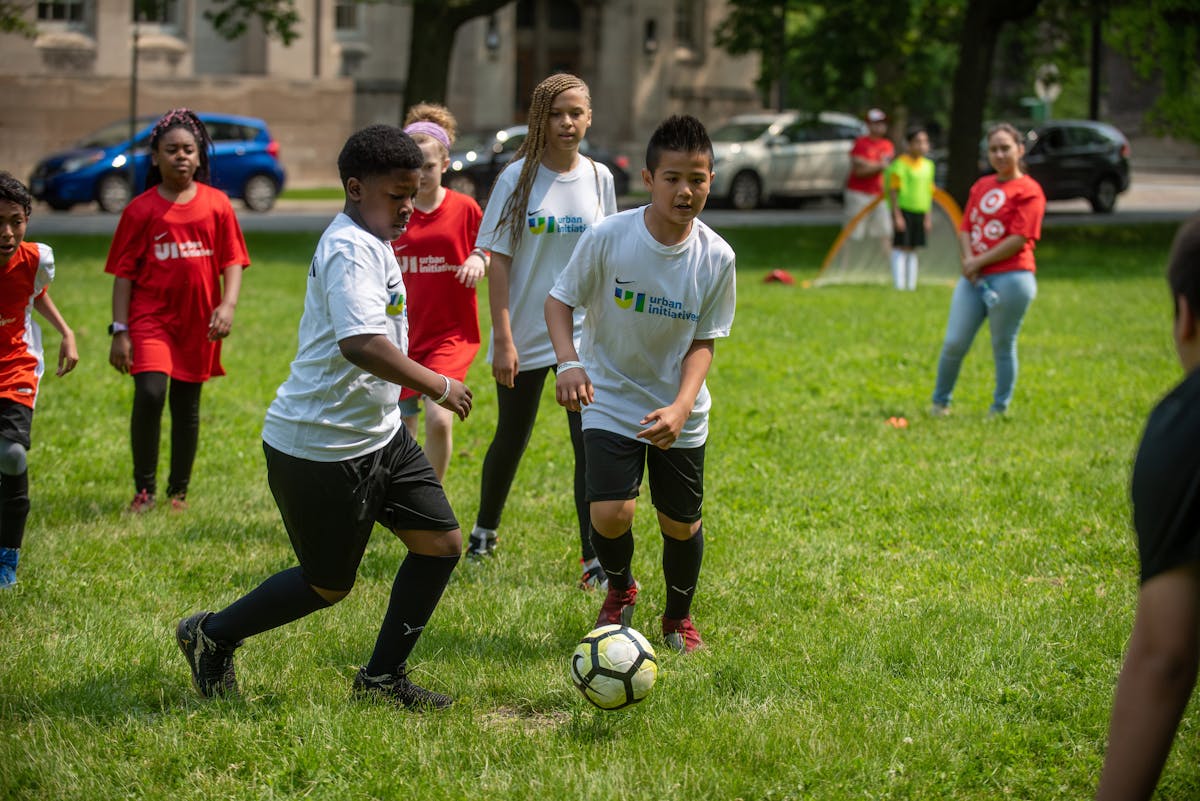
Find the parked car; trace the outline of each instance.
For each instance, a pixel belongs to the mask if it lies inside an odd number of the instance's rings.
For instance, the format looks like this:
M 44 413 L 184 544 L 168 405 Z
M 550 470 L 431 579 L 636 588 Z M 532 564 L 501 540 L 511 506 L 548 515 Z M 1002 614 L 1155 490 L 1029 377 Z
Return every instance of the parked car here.
M 1116 128 L 1106 123 L 1083 120 L 1055 120 L 1040 125 L 1027 133 L 1025 160 L 1028 172 L 1042 187 L 1048 200 L 1086 198 L 1096 213 L 1110 213 L 1114 209 L 1118 195 L 1128 189 L 1130 182 L 1129 158 L 1130 146 L 1125 136 Z
M 150 162 L 148 140 L 157 116 L 136 119 L 132 149 L 129 119 L 114 122 L 85 137 L 72 148 L 46 157 L 37 164 L 30 179 L 30 189 L 34 197 L 45 202 L 54 210 L 66 210 L 75 205 L 96 202 L 103 211 L 118 213 L 134 195 L 143 191 Z M 198 112 L 213 142 L 210 160 L 212 184 L 255 211 L 266 211 L 272 207 L 285 182 L 285 173 L 278 159 L 280 146 L 271 136 L 265 122 L 257 118 Z M 129 159 L 132 150 L 133 179 L 131 184 Z
M 458 137 L 450 156 L 450 168 L 443 175 L 443 185 L 473 197 L 481 204 L 485 203 L 496 177 L 509 162 L 528 134 L 527 125 L 517 125 L 496 131 L 463 134 Z M 614 178 L 615 191 L 618 197 L 628 193 L 630 181 L 628 157 L 597 148 L 585 138 L 579 147 L 581 153 L 608 167 Z
M 753 209 L 765 203 L 785 198 L 828 196 L 841 199 L 850 166 L 850 152 L 854 139 L 866 133 L 865 123 L 851 115 L 827 111 L 818 113 L 793 112 L 746 114 L 736 116 L 710 132 L 716 158 L 711 196 L 737 209 Z

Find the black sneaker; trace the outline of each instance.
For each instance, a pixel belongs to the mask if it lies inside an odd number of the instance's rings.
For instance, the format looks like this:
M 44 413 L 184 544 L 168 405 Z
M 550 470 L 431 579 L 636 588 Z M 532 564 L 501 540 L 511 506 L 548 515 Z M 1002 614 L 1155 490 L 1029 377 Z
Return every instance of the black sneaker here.
M 202 631 L 203 622 L 214 612 L 202 611 L 182 620 L 178 624 L 176 634 L 177 642 L 191 669 L 194 687 L 201 696 L 208 698 L 225 695 L 236 696 L 238 692 L 233 657 L 234 650 L 241 645 L 241 641 L 232 644 L 215 641 Z
M 477 559 L 494 555 L 498 540 L 496 533 L 477 529 L 470 534 L 466 554 L 470 558 Z
M 453 699 L 446 695 L 422 688 L 411 681 L 407 676 L 406 669 L 402 666 L 396 674 L 386 674 L 378 676 L 368 676 L 365 666 L 360 669 L 354 680 L 353 687 L 353 694 L 361 699 L 386 701 L 405 708 L 418 711 L 444 709 L 453 704 Z

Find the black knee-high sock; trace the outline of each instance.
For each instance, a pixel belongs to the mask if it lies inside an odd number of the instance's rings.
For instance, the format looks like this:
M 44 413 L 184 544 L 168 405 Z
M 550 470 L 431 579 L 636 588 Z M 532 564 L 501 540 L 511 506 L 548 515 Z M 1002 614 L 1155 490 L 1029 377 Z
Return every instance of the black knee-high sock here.
M 687 540 L 676 540 L 664 534 L 662 563 L 667 592 L 665 618 L 675 620 L 690 616 L 690 607 L 701 568 L 704 544 L 703 537 L 703 529 L 702 524 L 693 536 Z
M 616 538 L 607 538 L 598 533 L 593 526 L 591 539 L 597 557 L 608 578 L 610 589 L 625 590 L 634 584 L 631 568 L 631 564 L 634 552 L 634 540 L 632 528 Z
M 400 567 L 395 578 L 388 605 L 372 656 L 365 670 L 371 676 L 396 674 L 406 662 L 422 632 L 432 615 L 459 559 L 459 555 L 441 556 L 422 555 L 409 552 Z
M 0 475 L 0 547 L 17 548 L 21 547 L 30 506 L 28 494 L 28 472 L 24 471 L 16 475 L 4 474 Z
M 203 630 L 209 637 L 222 642 L 236 642 L 296 620 L 331 604 L 314 591 L 304 577 L 301 568 L 295 567 L 273 575 L 243 597 L 206 619 Z

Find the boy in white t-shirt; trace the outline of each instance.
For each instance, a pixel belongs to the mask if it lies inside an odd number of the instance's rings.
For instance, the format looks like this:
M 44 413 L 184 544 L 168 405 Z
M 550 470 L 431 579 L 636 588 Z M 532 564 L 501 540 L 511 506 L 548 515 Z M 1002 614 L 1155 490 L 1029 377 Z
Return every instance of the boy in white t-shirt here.
M 263 432 L 268 481 L 299 564 L 276 574 L 219 612 L 201 611 L 179 622 L 176 639 L 189 664 L 196 689 L 205 697 L 238 693 L 232 655 L 245 638 L 276 628 L 336 603 L 349 594 L 375 522 L 390 528 L 409 550 L 397 573 L 371 659 L 352 683 L 356 696 L 382 699 L 407 708 L 445 708 L 452 698 L 420 687 L 408 678 L 407 659 L 438 603 L 462 550 L 462 533 L 431 465 L 402 423 L 398 402 L 402 385 L 414 388 L 464 420 L 471 410 L 472 394 L 463 383 L 432 371 L 407 358 L 406 296 L 401 270 L 389 243 L 403 233 L 412 211 L 424 155 L 411 138 L 396 126 L 372 125 L 350 136 L 339 155 L 338 166 L 346 197 L 345 206 L 323 233 L 309 268 L 297 355 L 266 416 Z
M 735 309 L 735 256 L 729 245 L 697 217 L 705 205 L 712 178 L 713 150 L 704 126 L 692 116 L 673 116 L 662 123 L 650 138 L 642 178 L 652 197 L 649 205 L 608 217 L 585 233 L 545 302 L 545 316 L 557 359 L 556 398 L 568 410 L 582 410 L 592 541 L 610 585 L 596 624 L 630 624 L 639 587 L 630 570 L 634 545 L 632 525 L 643 472 L 648 472 L 651 494 L 663 536 L 663 567 L 667 598 L 661 629 L 668 647 L 688 653 L 703 645 L 689 614 L 703 556 L 702 504 L 704 455 L 710 399 L 705 380 L 714 355 L 714 339 L 729 336 Z M 572 316 L 575 308 L 586 308 L 580 353 L 572 341 Z

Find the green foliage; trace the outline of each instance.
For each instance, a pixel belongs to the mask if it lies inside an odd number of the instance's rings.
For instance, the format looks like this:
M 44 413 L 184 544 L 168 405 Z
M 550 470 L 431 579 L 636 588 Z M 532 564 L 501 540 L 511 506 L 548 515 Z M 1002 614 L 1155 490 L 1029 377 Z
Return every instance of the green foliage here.
M 295 0 L 212 0 L 218 8 L 205 10 L 204 15 L 220 35 L 232 40 L 244 35 L 251 21 L 257 19 L 270 36 L 277 37 L 287 46 L 297 38 L 296 26 L 300 23 L 300 15 L 295 6 Z
M 30 39 L 37 35 L 37 27 L 28 20 L 28 12 L 34 5 L 32 1 L 26 2 L 20 2 L 16 0 L 0 0 L 0 33 L 15 33 Z
M 1200 142 L 1200 45 L 1200 3 L 1196 0 L 1149 0 L 1145 2 L 1120 2 L 1111 10 L 1109 24 L 1106 29 L 1106 39 L 1130 59 L 1138 75 L 1145 79 L 1159 79 L 1163 87 L 1149 114 L 1151 124 L 1161 132 Z
M 187 513 L 128 517 L 130 382 L 107 365 L 110 279 L 101 273 L 108 237 L 56 237 L 55 301 L 76 330 L 83 361 L 68 378 L 45 377 L 30 452 L 32 512 L 17 587 L 0 595 L 0 797 L 11 799 L 175 798 L 282 799 L 612 798 L 617 786 L 645 798 L 847 799 L 1077 799 L 1091 796 L 1098 775 L 1114 682 L 1131 623 L 1138 576 L 1127 501 L 1129 462 L 1148 409 L 1180 377 L 1170 340 L 1171 309 L 1162 277 L 1172 226 L 1047 228 L 1039 249 L 1039 293 L 1021 334 L 1021 376 L 1011 417 L 987 421 L 992 364 L 985 330 L 966 359 L 951 419 L 925 417 L 950 290 L 926 285 L 917 294 L 848 286 L 808 290 L 762 282 L 769 270 L 783 267 L 802 280 L 814 277 L 835 229 L 791 228 L 723 231 L 739 253 L 738 312 L 732 338 L 719 342 L 709 384 L 715 399 L 706 475 L 706 560 L 694 612 L 709 649 L 686 658 L 663 652 L 660 681 L 647 700 L 623 714 L 594 712 L 569 684 L 566 658 L 594 621 L 600 598 L 575 590 L 578 563 L 566 429 L 548 381 L 543 408 L 506 509 L 499 555 L 485 566 L 461 564 L 414 656 L 419 679 L 459 699 L 446 714 L 415 715 L 349 701 L 350 680 L 371 647 L 404 548 L 377 529 L 351 596 L 332 608 L 252 639 L 236 656 L 245 699 L 210 703 L 196 699 L 171 634 L 175 620 L 199 608 L 224 606 L 294 559 L 265 481 L 259 436 L 264 412 L 291 360 L 314 234 L 248 234 L 251 267 L 224 357 L 229 375 L 205 386 L 199 458 Z M 474 520 L 481 462 L 495 424 L 495 391 L 482 355 L 469 372 L 477 408 L 456 430 L 446 489 L 462 523 Z M 647 490 L 635 520 L 635 569 L 644 587 L 633 622 L 655 643 L 663 600 L 659 540 Z M 1200 787 L 1200 747 L 1193 704 L 1166 769 L 1162 797 L 1195 798 Z M 896 414 L 911 421 L 904 431 L 885 425 Z

